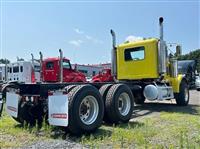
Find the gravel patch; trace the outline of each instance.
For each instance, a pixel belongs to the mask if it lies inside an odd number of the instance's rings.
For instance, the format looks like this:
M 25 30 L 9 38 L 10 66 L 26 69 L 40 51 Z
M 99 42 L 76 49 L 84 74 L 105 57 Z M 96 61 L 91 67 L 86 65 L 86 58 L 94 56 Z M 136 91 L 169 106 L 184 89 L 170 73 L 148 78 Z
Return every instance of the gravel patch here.
M 43 141 L 40 141 L 36 142 L 29 146 L 26 146 L 19 149 L 56 149 L 54 148 L 61 149 L 68 149 L 68 148 L 72 149 L 70 148 L 75 149 L 83 149 L 87 148 L 83 146 L 82 145 L 69 140 L 47 140 Z

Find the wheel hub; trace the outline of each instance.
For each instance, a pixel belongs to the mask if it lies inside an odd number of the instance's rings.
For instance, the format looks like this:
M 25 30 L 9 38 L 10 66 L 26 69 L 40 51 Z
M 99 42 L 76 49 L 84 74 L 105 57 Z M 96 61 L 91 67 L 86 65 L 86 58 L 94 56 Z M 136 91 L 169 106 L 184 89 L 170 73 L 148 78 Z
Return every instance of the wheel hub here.
M 130 98 L 128 94 L 124 92 L 125 93 L 120 94 L 118 101 L 118 109 L 121 115 L 126 116 L 129 112 L 131 108 L 131 103 Z
M 82 101 L 79 108 L 79 116 L 82 122 L 87 125 L 91 124 L 95 121 L 97 117 L 99 112 L 99 108 L 98 103 L 95 97 L 93 96 L 89 96 L 91 95 L 87 96 L 82 100 Z

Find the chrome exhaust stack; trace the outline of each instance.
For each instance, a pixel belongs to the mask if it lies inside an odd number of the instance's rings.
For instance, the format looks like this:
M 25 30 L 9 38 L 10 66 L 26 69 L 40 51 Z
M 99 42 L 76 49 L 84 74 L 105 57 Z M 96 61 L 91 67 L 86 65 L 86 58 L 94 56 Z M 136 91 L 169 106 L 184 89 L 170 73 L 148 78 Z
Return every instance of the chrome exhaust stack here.
M 178 62 L 176 58 L 172 58 L 171 60 L 170 58 L 170 65 L 171 65 L 170 69 L 171 67 L 170 72 L 170 76 L 173 78 L 177 78 L 178 74 Z
M 42 52 L 41 51 L 39 52 L 40 58 L 40 80 L 42 83 L 43 79 L 42 74 L 43 74 L 42 70 L 43 56 Z
M 159 18 L 160 32 L 160 40 L 163 40 L 163 23 L 164 19 L 161 17 Z
M 165 73 L 166 73 L 166 61 L 167 57 L 166 44 L 163 38 L 163 23 L 164 19 L 161 17 L 159 18 L 160 34 L 160 40 L 158 46 L 159 47 L 158 54 L 159 58 L 158 56 L 159 68 L 159 74 L 162 75 Z
M 32 53 L 31 54 L 31 60 L 33 67 L 34 65 L 34 57 Z
M 112 44 L 111 59 L 111 73 L 114 78 L 116 78 L 117 74 L 117 66 L 116 51 L 116 37 L 115 33 L 111 28 L 111 32 L 110 30 L 112 37 Z
M 63 83 L 63 53 L 61 49 L 59 49 L 60 57 L 60 83 Z

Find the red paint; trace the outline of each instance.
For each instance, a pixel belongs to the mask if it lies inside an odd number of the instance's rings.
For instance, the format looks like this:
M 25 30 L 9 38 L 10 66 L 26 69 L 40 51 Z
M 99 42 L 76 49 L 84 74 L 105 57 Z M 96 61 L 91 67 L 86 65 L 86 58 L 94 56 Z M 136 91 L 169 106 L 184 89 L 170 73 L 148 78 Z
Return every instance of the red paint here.
M 112 82 L 113 80 L 113 78 L 111 74 L 111 69 L 103 69 L 101 73 L 97 75 L 96 75 L 92 78 L 92 82 Z
M 32 67 L 31 72 L 31 82 L 34 83 L 36 82 L 34 70 Z
M 11 110 L 9 111 L 17 112 L 17 109 L 16 108 L 11 106 L 7 106 L 7 109 Z
M 60 80 L 60 59 L 58 58 L 46 58 L 48 59 L 44 59 L 42 63 L 42 73 L 43 81 L 46 82 L 59 82 Z M 63 60 L 64 64 L 68 64 L 63 67 L 63 82 L 86 82 L 86 78 L 84 74 L 75 70 L 71 68 L 71 65 L 69 59 L 63 58 Z
M 68 118 L 67 114 L 63 113 L 55 113 L 51 114 L 52 119 L 53 118 L 64 119 L 68 119 Z

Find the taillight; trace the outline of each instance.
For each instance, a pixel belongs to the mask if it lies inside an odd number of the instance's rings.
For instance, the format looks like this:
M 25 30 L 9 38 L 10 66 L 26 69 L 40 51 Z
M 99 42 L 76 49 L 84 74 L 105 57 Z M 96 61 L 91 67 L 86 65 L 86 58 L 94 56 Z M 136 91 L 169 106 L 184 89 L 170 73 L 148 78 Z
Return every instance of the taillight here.
M 21 100 L 26 102 L 30 101 L 32 102 L 36 102 L 41 98 L 38 96 L 21 96 Z

